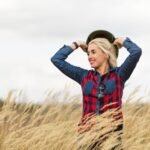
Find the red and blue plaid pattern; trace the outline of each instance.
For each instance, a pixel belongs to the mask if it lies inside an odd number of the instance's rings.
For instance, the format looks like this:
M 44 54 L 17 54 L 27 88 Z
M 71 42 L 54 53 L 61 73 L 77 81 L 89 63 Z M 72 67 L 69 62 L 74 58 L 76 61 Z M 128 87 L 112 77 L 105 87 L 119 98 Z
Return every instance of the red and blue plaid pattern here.
M 98 114 L 100 114 L 108 110 L 108 109 L 117 108 L 121 108 L 122 106 L 122 102 L 121 100 L 123 92 L 124 84 L 122 81 L 120 76 L 116 74 L 117 70 L 115 69 L 114 69 L 107 74 L 101 77 L 104 80 L 102 81 L 105 85 L 105 95 L 103 98 L 99 99 L 98 98 L 98 94 L 97 94 L 99 89 L 98 80 L 98 74 L 96 74 L 94 70 L 90 70 L 86 76 L 83 79 L 81 83 L 82 90 L 83 94 L 83 114 L 82 116 L 83 118 L 89 114 L 93 114 L 99 112 Z M 86 89 L 85 87 L 87 83 L 92 84 L 92 88 L 90 92 L 89 90 L 87 94 Z M 107 86 L 109 86 L 109 82 L 112 82 L 110 81 L 114 81 L 112 85 L 113 91 L 109 92 L 109 90 L 107 90 Z M 90 85 L 89 88 L 91 88 Z

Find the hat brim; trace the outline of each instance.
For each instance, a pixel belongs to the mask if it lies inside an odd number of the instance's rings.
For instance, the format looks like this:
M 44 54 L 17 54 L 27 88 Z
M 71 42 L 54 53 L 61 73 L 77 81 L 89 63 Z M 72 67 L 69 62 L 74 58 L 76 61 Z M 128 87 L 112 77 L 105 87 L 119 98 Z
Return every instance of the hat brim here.
M 109 31 L 103 30 L 98 30 L 94 31 L 90 34 L 89 35 L 86 41 L 87 46 L 89 42 L 96 38 L 105 38 L 111 43 L 113 43 L 115 40 L 115 36 L 111 33 Z M 116 55 L 118 58 L 118 47 L 114 45 L 116 50 Z

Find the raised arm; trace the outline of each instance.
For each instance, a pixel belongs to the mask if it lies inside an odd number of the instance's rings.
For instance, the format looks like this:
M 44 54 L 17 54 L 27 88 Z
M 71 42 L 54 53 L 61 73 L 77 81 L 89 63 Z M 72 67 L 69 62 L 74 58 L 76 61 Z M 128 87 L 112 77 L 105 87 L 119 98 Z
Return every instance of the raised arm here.
M 51 59 L 51 62 L 62 72 L 66 75 L 80 84 L 84 75 L 89 71 L 84 69 L 83 69 L 79 67 L 73 65 L 65 61 L 66 58 L 67 60 L 68 55 L 72 53 L 75 49 L 76 48 L 72 45 L 70 46 L 64 45 L 63 47 L 59 49 Z
M 138 62 L 140 57 L 142 53 L 142 51 L 140 47 L 138 46 L 128 38 L 127 38 L 122 42 L 122 46 L 123 46 L 127 49 L 130 54 L 129 55 L 124 62 L 119 68 L 119 73 L 123 81 L 126 82 L 129 78 L 136 66 L 137 62 Z

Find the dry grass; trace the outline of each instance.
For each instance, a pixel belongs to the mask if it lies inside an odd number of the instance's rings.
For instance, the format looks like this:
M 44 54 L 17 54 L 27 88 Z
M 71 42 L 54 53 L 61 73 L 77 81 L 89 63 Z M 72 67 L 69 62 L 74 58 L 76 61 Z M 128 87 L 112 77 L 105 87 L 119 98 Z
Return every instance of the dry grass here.
M 91 130 L 82 134 L 77 133 L 78 128 L 78 124 L 81 118 L 81 110 L 82 106 L 77 102 L 82 100 L 78 98 L 73 98 L 69 100 L 75 99 L 69 103 L 59 103 L 54 101 L 54 95 L 50 96 L 51 101 L 50 103 L 46 103 L 42 105 L 28 104 L 21 104 L 15 103 L 12 97 L 12 93 L 10 92 L 4 102 L 0 102 L 0 150 L 90 150 L 94 149 L 111 150 L 114 146 L 118 144 L 117 139 L 119 132 L 113 132 L 115 126 L 111 122 L 111 117 L 112 111 L 110 111 L 101 116 L 95 118 L 90 121 L 95 121 L 95 124 Z M 150 104 L 142 104 L 138 102 L 133 102 L 135 103 L 126 102 L 123 107 L 124 117 L 124 124 L 123 145 L 124 149 L 129 150 L 150 150 Z M 132 93 L 128 99 L 129 101 L 133 98 L 135 93 Z M 65 99 L 69 98 L 69 94 L 66 94 Z M 97 143 L 93 148 L 91 147 Z M 120 149 L 119 147 L 116 149 Z

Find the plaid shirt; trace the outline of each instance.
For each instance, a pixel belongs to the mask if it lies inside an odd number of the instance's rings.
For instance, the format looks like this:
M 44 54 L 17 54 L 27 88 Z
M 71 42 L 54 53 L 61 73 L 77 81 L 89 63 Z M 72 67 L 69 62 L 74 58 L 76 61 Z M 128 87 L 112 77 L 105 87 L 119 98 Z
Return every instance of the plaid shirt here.
M 83 110 L 82 117 L 83 119 L 86 115 L 93 114 L 101 114 L 109 109 L 114 108 L 122 108 L 122 98 L 124 86 L 125 83 L 129 78 L 137 64 L 142 53 L 141 48 L 140 48 L 133 42 L 128 38 L 126 38 L 123 44 L 123 46 L 127 49 L 130 54 L 129 55 L 120 67 L 110 68 L 108 73 L 101 76 L 96 70 L 90 69 L 92 70 L 87 70 L 73 65 L 65 61 L 69 54 L 73 52 L 72 48 L 66 45 L 65 45 L 58 51 L 56 53 L 51 59 L 52 63 L 61 71 L 66 75 L 80 84 L 82 89 L 83 97 Z M 98 97 L 100 93 L 99 85 L 101 81 L 105 86 L 104 93 L 104 97 L 100 99 Z M 122 112 L 120 112 L 121 117 L 123 117 Z

